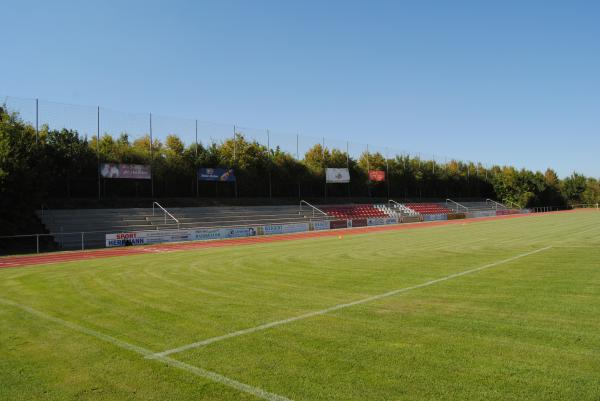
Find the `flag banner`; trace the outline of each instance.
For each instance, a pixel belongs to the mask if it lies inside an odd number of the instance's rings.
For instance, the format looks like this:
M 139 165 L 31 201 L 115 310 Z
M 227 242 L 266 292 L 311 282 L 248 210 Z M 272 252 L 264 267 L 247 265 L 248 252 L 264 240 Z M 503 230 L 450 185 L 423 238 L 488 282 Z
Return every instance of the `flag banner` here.
M 100 172 L 101 176 L 105 178 L 128 179 L 151 179 L 151 167 L 148 165 L 128 164 L 106 163 L 102 163 L 100 167 Z
M 205 181 L 231 182 L 235 182 L 236 180 L 233 169 L 217 168 L 199 168 L 198 173 L 198 180 Z
M 372 181 L 377 182 L 381 182 L 385 181 L 385 171 L 381 170 L 370 170 L 369 173 L 369 180 Z
M 346 183 L 350 182 L 350 176 L 348 168 L 326 168 L 326 183 Z

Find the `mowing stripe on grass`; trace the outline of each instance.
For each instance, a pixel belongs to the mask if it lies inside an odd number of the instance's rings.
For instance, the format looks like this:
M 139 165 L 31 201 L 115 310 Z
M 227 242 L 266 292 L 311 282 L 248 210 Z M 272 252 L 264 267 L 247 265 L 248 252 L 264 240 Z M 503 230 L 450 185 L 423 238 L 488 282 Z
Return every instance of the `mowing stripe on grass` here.
M 552 248 L 552 246 L 548 246 L 485 265 L 460 272 L 412 286 L 394 290 L 347 303 L 340 304 L 324 309 L 285 319 L 233 332 L 223 335 L 203 340 L 160 352 L 155 354 L 146 356 L 148 358 L 163 358 L 169 355 L 204 346 L 221 341 L 232 338 L 268 329 L 274 327 L 325 314 L 342 309 L 371 302 L 403 293 L 433 285 L 442 282 L 514 261 Z
M 249 394 L 268 401 L 293 401 L 287 398 L 235 380 L 211 371 L 206 370 L 165 356 L 163 357 L 158 356 L 152 351 L 142 347 L 131 344 L 95 330 L 52 316 L 33 308 L 13 301 L 0 298 L 0 304 L 16 308 L 42 319 L 52 322 L 70 329 L 96 338 L 109 343 L 118 347 L 141 355 L 145 357 L 151 357 L 171 366 L 203 378 L 213 381 L 242 392 Z

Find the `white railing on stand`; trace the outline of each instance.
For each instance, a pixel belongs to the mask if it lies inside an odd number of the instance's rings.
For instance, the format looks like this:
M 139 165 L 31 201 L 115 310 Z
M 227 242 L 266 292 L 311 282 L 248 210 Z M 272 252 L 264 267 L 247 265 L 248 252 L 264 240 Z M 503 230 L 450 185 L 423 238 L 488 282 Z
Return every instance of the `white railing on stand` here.
M 301 200 L 299 206 L 299 214 L 302 213 L 303 209 L 303 204 L 309 206 L 311 209 L 312 207 L 312 217 L 315 217 L 315 212 L 318 212 L 325 216 L 329 216 L 325 212 L 315 206 L 304 200 Z
M 446 206 L 450 202 L 458 206 L 459 207 L 463 208 L 465 212 L 468 212 L 469 210 L 469 208 L 457 202 L 450 199 L 446 199 Z M 458 207 L 457 210 L 458 211 L 459 211 Z M 452 209 L 454 208 L 449 208 Z
M 491 199 L 486 199 L 486 204 L 492 204 L 497 211 L 499 207 L 504 209 L 508 209 L 507 208 L 504 204 L 498 202 Z
M 168 215 L 171 219 L 177 223 L 177 227 L 179 230 L 180 226 L 180 221 L 176 218 L 162 206 L 157 202 L 153 202 L 152 207 L 152 216 L 155 216 L 155 205 L 159 207 L 164 213 L 164 224 L 167 224 L 167 217 Z
M 518 210 L 522 209 L 522 207 L 516 203 L 509 200 L 504 200 L 504 202 L 505 202 L 509 205 L 515 206 Z

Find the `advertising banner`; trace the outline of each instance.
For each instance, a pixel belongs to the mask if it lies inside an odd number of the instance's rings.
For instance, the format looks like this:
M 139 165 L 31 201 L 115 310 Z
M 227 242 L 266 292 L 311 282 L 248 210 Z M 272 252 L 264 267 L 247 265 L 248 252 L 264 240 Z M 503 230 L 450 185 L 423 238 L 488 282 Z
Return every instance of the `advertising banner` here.
M 465 219 L 466 217 L 467 216 L 463 213 L 450 213 L 447 215 L 447 219 L 450 220 Z
M 368 218 L 367 221 L 368 226 L 374 226 L 387 224 L 385 222 L 385 218 L 381 218 L 377 217 L 378 218 Z
M 314 221 L 310 224 L 312 224 L 312 229 L 316 231 L 323 230 L 329 230 L 330 228 L 330 222 L 328 221 Z
M 130 179 L 151 179 L 151 167 L 148 165 L 128 164 L 108 163 L 102 163 L 100 167 L 100 173 L 103 178 Z
M 446 214 L 424 214 L 423 216 L 423 220 L 426 221 L 433 221 L 444 220 L 448 220 L 448 215 Z
M 203 181 L 228 182 L 235 182 L 236 180 L 233 169 L 217 168 L 198 168 L 198 180 Z
M 219 239 L 234 238 L 255 236 L 257 235 L 257 231 L 256 227 L 242 227 L 240 228 L 224 228 L 193 230 L 191 232 L 191 236 L 190 240 L 206 240 Z
M 507 209 L 503 210 L 498 210 L 496 211 L 496 215 L 500 216 L 505 215 L 517 214 L 520 213 L 519 210 L 513 209 Z
M 419 216 L 403 216 L 402 218 L 402 222 L 405 223 L 412 223 L 419 222 L 421 221 L 421 217 Z
M 190 230 L 167 230 L 145 231 L 105 234 L 106 247 L 110 247 L 136 245 L 144 245 L 168 242 L 223 239 L 230 238 L 257 236 L 257 231 L 256 227 L 244 227 L 242 228 L 223 228 Z
M 475 218 L 488 217 L 492 217 L 496 216 L 496 211 L 494 210 L 485 210 L 481 211 L 475 211 L 466 213 L 467 218 Z
M 385 171 L 381 170 L 370 170 L 369 173 L 369 180 L 372 181 L 377 182 L 381 182 L 385 181 Z
M 223 238 L 222 233 L 222 229 L 214 228 L 216 229 L 212 229 L 194 230 L 192 233 L 192 240 L 210 240 L 219 239 Z
M 330 229 L 334 229 L 347 228 L 348 226 L 348 221 L 346 220 L 332 220 L 328 223 L 330 223 Z
M 110 247 L 136 245 L 143 245 L 167 242 L 188 241 L 192 239 L 189 231 L 175 230 L 162 231 L 156 230 L 158 231 L 149 231 L 129 232 L 109 234 L 106 234 L 105 238 L 106 242 L 106 247 Z
M 350 176 L 348 168 L 326 168 L 326 183 L 346 183 L 350 182 Z
M 367 226 L 367 219 L 353 219 L 349 222 L 351 223 L 350 226 L 353 227 L 363 227 Z
M 389 218 L 385 218 L 385 222 L 383 222 L 387 225 L 388 224 L 397 224 L 398 222 L 398 218 L 394 217 L 387 217 Z
M 309 230 L 309 223 L 296 223 L 294 224 L 285 224 L 265 225 L 263 228 L 264 235 L 279 234 L 301 232 Z

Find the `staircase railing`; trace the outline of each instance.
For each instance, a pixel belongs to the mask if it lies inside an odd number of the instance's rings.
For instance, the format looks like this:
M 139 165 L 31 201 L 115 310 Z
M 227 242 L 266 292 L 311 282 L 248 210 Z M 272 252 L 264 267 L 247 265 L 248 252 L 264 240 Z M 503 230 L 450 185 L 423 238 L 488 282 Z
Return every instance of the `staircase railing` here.
M 518 204 L 509 200 L 505 200 L 503 201 L 510 205 L 515 206 L 517 207 L 515 208 L 522 209 L 522 207 Z
M 388 206 L 391 203 L 399 207 L 400 208 L 404 207 L 403 206 L 402 204 L 392 199 L 389 199 L 388 202 Z
M 412 216 L 418 216 L 421 214 L 416 211 L 392 199 L 388 199 L 388 205 L 393 204 L 397 206 L 400 210 Z
M 157 202 L 153 202 L 152 207 L 152 216 L 155 216 L 155 206 L 158 206 L 164 213 L 164 224 L 167 224 L 167 216 L 177 223 L 177 227 L 179 230 L 180 226 L 180 221 L 176 218 L 161 205 Z
M 446 206 L 450 202 L 462 208 L 467 212 L 469 211 L 469 208 L 457 202 L 450 199 L 446 199 Z M 458 212 L 458 209 L 457 210 Z
M 300 214 L 303 210 L 303 204 L 309 206 L 311 209 L 312 207 L 312 214 L 314 218 L 315 216 L 315 212 L 318 212 L 325 216 L 329 216 L 325 212 L 315 206 L 304 200 L 300 200 L 299 208 L 299 212 Z
M 498 210 L 498 207 L 500 207 L 504 209 L 507 209 L 507 207 L 503 204 L 488 198 L 487 200 L 486 198 L 486 204 L 490 204 L 490 203 L 494 205 L 496 210 Z

